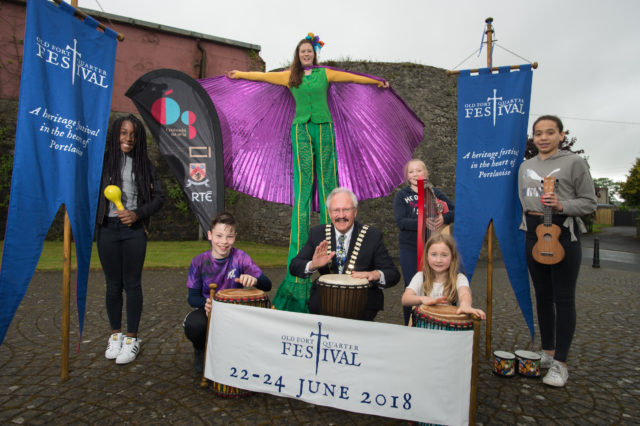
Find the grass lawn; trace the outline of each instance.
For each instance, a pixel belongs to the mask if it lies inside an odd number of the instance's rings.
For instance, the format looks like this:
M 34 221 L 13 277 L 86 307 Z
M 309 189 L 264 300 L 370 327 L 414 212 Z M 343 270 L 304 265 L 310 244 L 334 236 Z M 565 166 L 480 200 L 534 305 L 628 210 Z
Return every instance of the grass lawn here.
M 596 223 L 592 224 L 592 233 L 596 233 L 600 232 L 603 228 L 611 227 L 613 225 L 605 224 L 594 224 Z
M 211 249 L 209 241 L 148 241 L 144 269 L 177 268 L 187 270 L 193 257 L 202 252 Z M 260 268 L 285 267 L 289 248 L 236 240 L 234 246 L 248 253 Z M 36 269 L 40 271 L 61 271 L 63 259 L 63 243 L 59 241 L 45 241 L 42 254 Z M 101 269 L 96 247 L 94 242 L 91 259 L 91 269 Z M 72 258 L 71 265 L 72 269 L 76 270 L 75 246 L 72 242 Z M 0 248 L 0 255 L 2 252 L 3 244 Z

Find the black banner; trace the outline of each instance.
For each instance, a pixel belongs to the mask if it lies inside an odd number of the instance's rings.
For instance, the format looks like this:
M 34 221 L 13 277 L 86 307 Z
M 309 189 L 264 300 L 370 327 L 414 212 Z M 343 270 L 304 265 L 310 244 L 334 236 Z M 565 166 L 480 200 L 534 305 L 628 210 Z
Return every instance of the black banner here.
M 190 206 L 202 228 L 208 231 L 211 218 L 217 213 L 224 210 L 224 186 L 222 136 L 218 116 L 210 97 L 198 82 L 186 74 L 176 70 L 160 69 L 148 73 L 139 78 L 125 93 L 134 103 L 158 143 L 162 154 L 176 177 L 189 201 Z

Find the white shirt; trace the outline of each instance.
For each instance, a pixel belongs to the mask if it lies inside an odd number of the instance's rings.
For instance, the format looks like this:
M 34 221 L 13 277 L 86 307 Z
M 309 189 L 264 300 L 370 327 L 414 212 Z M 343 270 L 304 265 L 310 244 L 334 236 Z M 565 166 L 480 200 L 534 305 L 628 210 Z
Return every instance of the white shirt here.
M 424 281 L 424 276 L 421 270 L 414 275 L 409 284 L 407 288 L 411 289 L 419 296 L 424 296 L 422 285 Z M 439 282 L 434 282 L 432 290 L 428 297 L 434 298 L 444 296 L 444 284 Z M 467 278 L 463 273 L 458 273 L 456 287 L 458 289 L 462 287 L 469 287 L 469 283 Z

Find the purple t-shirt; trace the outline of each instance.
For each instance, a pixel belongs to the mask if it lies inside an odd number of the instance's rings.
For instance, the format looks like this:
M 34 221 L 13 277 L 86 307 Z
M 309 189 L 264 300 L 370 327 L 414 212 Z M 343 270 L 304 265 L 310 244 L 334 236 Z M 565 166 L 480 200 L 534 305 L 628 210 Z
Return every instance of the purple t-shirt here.
M 200 289 L 203 297 L 208 298 L 210 293 L 209 288 L 209 284 L 214 283 L 218 285 L 216 291 L 233 288 L 242 288 L 242 285 L 233 281 L 242 274 L 246 274 L 257 278 L 263 273 L 260 269 L 252 260 L 248 254 L 232 246 L 229 256 L 223 259 L 215 259 L 212 255 L 211 250 L 202 253 L 193 258 L 189 270 L 187 282 L 187 288 Z

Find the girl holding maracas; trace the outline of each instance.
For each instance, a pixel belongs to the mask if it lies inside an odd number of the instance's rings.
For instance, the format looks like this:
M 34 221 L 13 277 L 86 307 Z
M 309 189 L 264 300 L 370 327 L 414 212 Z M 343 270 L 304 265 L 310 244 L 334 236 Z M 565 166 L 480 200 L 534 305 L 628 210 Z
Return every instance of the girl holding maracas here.
M 142 122 L 132 115 L 115 119 L 107 137 L 107 145 L 103 165 L 102 182 L 98 207 L 96 236 L 98 252 L 106 280 L 106 305 L 111 331 L 105 355 L 106 359 L 115 359 L 117 364 L 125 364 L 134 360 L 140 350 L 140 342 L 137 337 L 142 308 L 141 274 L 146 252 L 147 232 L 150 216 L 160 209 L 164 200 L 160 182 L 156 170 L 147 156 L 146 133 Z M 123 290 L 127 293 L 126 302 L 127 326 L 126 333 L 122 333 L 122 322 Z

